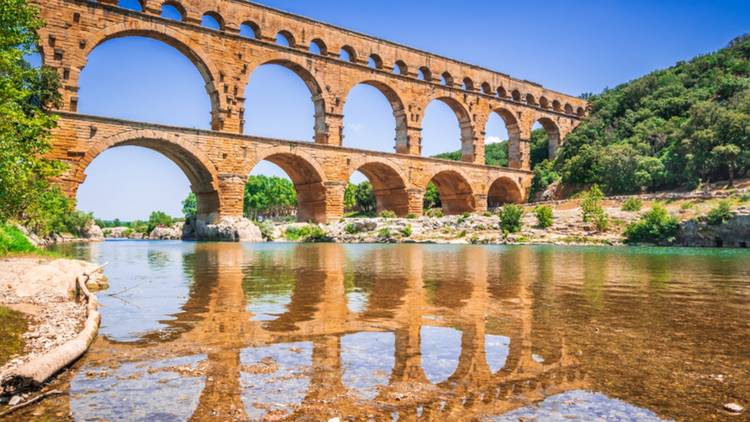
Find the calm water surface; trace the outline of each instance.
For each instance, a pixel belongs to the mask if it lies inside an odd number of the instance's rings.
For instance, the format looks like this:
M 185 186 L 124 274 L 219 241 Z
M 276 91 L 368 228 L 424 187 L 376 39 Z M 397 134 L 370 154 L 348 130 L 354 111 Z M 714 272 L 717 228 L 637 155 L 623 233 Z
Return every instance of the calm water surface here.
M 71 415 L 74 420 L 325 420 L 338 416 L 345 420 L 516 420 L 535 417 L 539 420 L 746 420 L 747 414 L 733 417 L 721 410 L 726 402 L 750 403 L 750 252 L 721 250 L 390 245 L 203 244 L 176 242 L 111 242 L 70 247 L 66 253 L 105 264 L 111 288 L 100 294 L 103 316 L 100 337 L 64 381 L 69 394 L 25 415 Z

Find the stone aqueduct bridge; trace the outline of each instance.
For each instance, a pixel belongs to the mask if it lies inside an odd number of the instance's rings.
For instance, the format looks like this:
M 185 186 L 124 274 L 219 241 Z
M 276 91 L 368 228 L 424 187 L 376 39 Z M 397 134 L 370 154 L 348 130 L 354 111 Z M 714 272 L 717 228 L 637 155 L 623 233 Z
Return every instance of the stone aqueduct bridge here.
M 85 177 L 85 167 L 105 149 L 125 145 L 139 145 L 159 151 L 178 164 L 187 175 L 199 200 L 199 217 L 208 220 L 242 215 L 243 185 L 252 168 L 263 159 L 275 163 L 288 173 L 299 194 L 299 220 L 321 222 L 336 220 L 343 215 L 343 192 L 350 175 L 358 169 L 372 181 L 380 210 L 391 210 L 401 215 L 422 213 L 422 197 L 430 180 L 438 186 L 446 213 L 484 210 L 489 205 L 524 201 L 532 177 L 529 170 L 531 126 L 540 122 L 550 137 L 550 155 L 554 153 L 562 141 L 586 113 L 587 102 L 527 81 L 287 13 L 238 0 L 141 0 L 142 12 L 117 7 L 118 0 L 35 0 L 47 25 L 39 33 L 44 65 L 57 69 L 61 77 L 63 101 L 58 128 L 53 132 L 53 157 L 71 164 L 59 183 L 73 197 Z M 162 41 L 178 49 L 198 67 L 211 101 L 211 132 L 79 115 L 77 111 L 79 78 L 91 51 L 106 40 L 130 36 L 144 36 Z M 314 144 L 243 136 L 245 107 L 243 93 L 255 68 L 265 64 L 280 64 L 297 74 L 308 85 L 315 108 Z M 347 149 L 342 135 L 344 103 L 351 88 L 363 83 L 379 89 L 391 104 L 396 125 L 394 154 Z M 462 163 L 421 157 L 421 128 L 425 109 L 433 99 L 446 103 L 457 115 L 461 127 Z M 510 168 L 484 166 L 484 128 L 493 112 L 503 118 L 509 133 Z M 182 14 L 180 22 L 160 16 L 164 6 L 173 6 Z M 199 25 L 203 15 L 212 16 L 220 25 L 219 31 Z M 253 30 L 254 39 L 239 34 L 243 24 Z M 278 33 L 288 40 L 289 47 L 275 43 Z M 314 44 L 321 53 L 312 53 L 309 47 Z

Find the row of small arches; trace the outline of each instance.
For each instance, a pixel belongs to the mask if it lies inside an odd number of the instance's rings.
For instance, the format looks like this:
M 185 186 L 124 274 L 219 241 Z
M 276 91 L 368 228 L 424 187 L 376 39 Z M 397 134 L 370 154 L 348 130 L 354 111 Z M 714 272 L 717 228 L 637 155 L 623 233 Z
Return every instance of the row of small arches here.
M 583 107 L 574 108 L 570 103 L 563 103 L 556 99 L 551 101 L 543 95 L 537 98 L 532 94 L 522 94 L 519 90 L 515 89 L 509 92 L 501 86 L 494 90 L 488 82 L 483 82 L 478 88 L 483 94 L 547 109 L 571 115 L 583 116 L 586 112 Z M 184 21 L 187 14 L 183 6 L 178 1 L 168 0 L 161 5 L 161 16 L 165 18 L 180 21 Z M 221 31 L 225 29 L 224 19 L 216 12 L 210 11 L 203 14 L 201 21 L 201 26 L 214 30 Z M 261 29 L 255 22 L 247 21 L 240 25 L 240 35 L 247 38 L 256 39 L 261 39 Z M 293 34 L 285 29 L 276 34 L 275 41 L 278 45 L 289 48 L 300 48 Z M 310 53 L 322 56 L 329 56 L 329 52 L 325 42 L 319 38 L 313 39 L 307 49 Z M 340 48 L 339 57 L 343 62 L 358 63 L 360 59 L 355 49 L 348 45 Z M 367 66 L 376 70 L 385 70 L 385 63 L 379 55 L 373 53 L 367 59 Z M 417 69 L 416 77 L 421 81 L 434 82 L 433 72 L 426 66 L 422 66 Z M 394 63 L 392 73 L 398 75 L 409 76 L 409 68 L 403 60 L 398 60 Z M 439 75 L 440 84 L 447 87 L 456 87 L 456 79 L 447 71 Z M 467 91 L 476 91 L 477 87 L 471 78 L 465 77 L 461 82 L 460 89 Z M 130 5 L 137 10 L 142 11 L 137 0 L 120 0 L 120 5 L 124 7 Z

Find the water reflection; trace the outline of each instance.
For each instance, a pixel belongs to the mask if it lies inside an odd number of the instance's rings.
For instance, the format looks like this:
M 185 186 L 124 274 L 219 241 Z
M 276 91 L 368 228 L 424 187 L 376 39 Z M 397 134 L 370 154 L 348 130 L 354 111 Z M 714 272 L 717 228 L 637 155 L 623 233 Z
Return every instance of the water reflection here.
M 71 411 L 76 420 L 227 420 L 297 418 L 324 419 L 340 416 L 379 420 L 459 420 L 502 414 L 556 394 L 586 389 L 616 397 L 671 418 L 713 414 L 706 402 L 678 401 L 699 386 L 705 398 L 723 402 L 726 393 L 747 398 L 750 382 L 738 376 L 730 383 L 711 383 L 710 375 L 748 372 L 748 255 L 676 255 L 618 253 L 595 249 L 518 248 L 455 246 L 165 244 L 132 242 L 91 246 L 90 256 L 113 263 L 106 269 L 114 292 L 132 287 L 125 302 L 112 298 L 104 309 L 103 338 L 97 341 L 71 384 Z

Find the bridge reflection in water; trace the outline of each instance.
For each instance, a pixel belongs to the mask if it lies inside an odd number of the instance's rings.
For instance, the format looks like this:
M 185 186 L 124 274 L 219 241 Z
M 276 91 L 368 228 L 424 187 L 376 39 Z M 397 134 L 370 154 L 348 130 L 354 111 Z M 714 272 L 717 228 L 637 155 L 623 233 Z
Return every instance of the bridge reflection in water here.
M 533 313 L 535 293 L 525 281 L 550 276 L 528 249 L 511 250 L 501 255 L 484 248 L 466 247 L 446 253 L 445 247 L 405 246 L 393 247 L 371 246 L 346 247 L 332 244 L 286 247 L 228 244 L 197 244 L 184 265 L 193 280 L 187 303 L 162 329 L 150 331 L 131 343 L 102 338 L 94 345 L 85 364 L 71 384 L 71 410 L 76 419 L 152 418 L 210 420 L 310 417 L 315 420 L 348 415 L 357 419 L 452 420 L 504 413 L 550 394 L 586 387 L 586 378 L 560 334 L 548 331 L 536 336 Z

